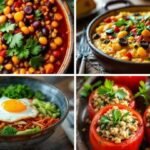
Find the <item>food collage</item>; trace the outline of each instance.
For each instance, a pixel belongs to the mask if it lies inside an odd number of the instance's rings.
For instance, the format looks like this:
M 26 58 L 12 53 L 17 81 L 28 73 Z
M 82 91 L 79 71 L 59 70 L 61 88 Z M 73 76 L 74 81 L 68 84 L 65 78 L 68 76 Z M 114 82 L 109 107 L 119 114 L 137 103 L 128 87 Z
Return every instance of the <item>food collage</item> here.
M 150 0 L 0 0 L 0 150 L 150 150 Z

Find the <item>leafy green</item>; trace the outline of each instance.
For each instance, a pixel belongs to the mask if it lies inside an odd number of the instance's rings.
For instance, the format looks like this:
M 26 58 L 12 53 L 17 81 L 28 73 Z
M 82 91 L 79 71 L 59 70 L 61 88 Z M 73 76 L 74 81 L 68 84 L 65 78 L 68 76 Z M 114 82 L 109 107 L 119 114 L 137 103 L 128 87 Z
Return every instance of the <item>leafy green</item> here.
M 28 129 L 27 129 L 23 131 L 19 131 L 15 134 L 18 135 L 26 135 L 33 134 L 37 133 L 41 131 L 40 127 L 34 127 L 36 128 Z
M 0 132 L 0 135 L 5 136 L 9 136 L 16 135 L 17 131 L 17 129 L 13 127 L 9 126 L 5 126 Z
M 4 88 L 1 89 L 3 89 L 2 92 L 3 90 L 3 95 L 10 98 L 26 98 L 24 97 L 28 98 L 32 98 L 34 94 L 34 92 L 26 85 L 17 84 L 15 85 L 10 85 Z
M 46 96 L 40 91 L 36 91 L 34 95 L 34 97 L 40 100 L 46 100 Z
M 150 90 L 150 86 L 143 81 L 140 81 L 140 85 L 139 90 L 135 95 L 135 98 L 139 97 L 143 97 L 145 101 L 145 104 L 148 106 L 150 103 L 150 96 L 149 92 Z
M 42 65 L 44 61 L 45 60 L 41 57 L 43 56 L 35 56 L 31 58 L 30 61 L 30 65 L 35 68 L 37 68 L 41 66 L 42 66 Z
M 114 24 L 119 27 L 120 27 L 127 24 L 127 21 L 124 19 L 120 19 Z
M 15 24 L 13 24 L 9 22 L 6 23 L 0 26 L 0 30 L 1 32 L 5 32 L 9 33 L 9 32 L 14 30 L 15 28 Z
M 89 95 L 92 90 L 100 86 L 102 83 L 103 82 L 99 81 L 97 82 L 92 85 L 87 83 L 83 85 L 83 87 L 80 92 L 80 96 L 84 98 L 85 98 Z
M 143 30 L 146 29 L 146 25 L 144 23 L 140 22 L 139 22 L 136 27 L 137 27 L 137 34 L 140 35 Z
M 6 41 L 6 42 L 9 46 L 11 48 L 19 47 L 20 48 L 22 46 L 23 42 L 23 35 L 20 33 L 14 34 L 14 35 L 10 33 L 6 33 L 5 35 L 4 33 L 4 38 Z
M 121 119 L 122 118 L 121 111 L 117 109 L 115 109 L 112 111 L 113 123 L 114 125 L 118 124 L 118 123 Z
M 42 101 L 39 99 L 34 99 L 33 101 L 33 105 L 37 108 L 39 112 L 45 116 L 49 116 L 55 118 L 56 118 L 60 117 L 61 113 L 60 109 L 55 104 L 50 102 Z
M 42 16 L 42 12 L 40 10 L 36 10 L 35 12 L 35 16 L 36 20 L 40 20 Z
M 122 90 L 124 89 L 118 89 L 116 92 L 113 87 L 114 86 L 114 82 L 110 80 L 108 80 L 106 79 L 104 83 L 104 85 L 100 86 L 98 89 L 98 94 L 101 95 L 106 95 L 111 98 L 113 98 L 117 97 L 118 99 L 122 99 L 126 97 L 127 94 L 125 94 L 127 93 Z
M 5 8 L 5 0 L 0 0 L 0 13 L 2 13 L 4 8 Z

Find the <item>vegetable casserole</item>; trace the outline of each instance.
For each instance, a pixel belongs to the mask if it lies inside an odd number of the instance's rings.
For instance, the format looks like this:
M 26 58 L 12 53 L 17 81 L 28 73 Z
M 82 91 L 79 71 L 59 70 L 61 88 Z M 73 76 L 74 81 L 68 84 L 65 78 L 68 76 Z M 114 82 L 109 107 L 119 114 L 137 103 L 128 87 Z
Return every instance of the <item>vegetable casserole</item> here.
M 93 42 L 96 47 L 97 48 L 106 54 L 114 58 L 119 60 L 135 62 L 140 63 L 149 63 L 150 61 L 150 12 L 120 12 L 118 15 L 105 18 L 96 28 L 92 38 Z

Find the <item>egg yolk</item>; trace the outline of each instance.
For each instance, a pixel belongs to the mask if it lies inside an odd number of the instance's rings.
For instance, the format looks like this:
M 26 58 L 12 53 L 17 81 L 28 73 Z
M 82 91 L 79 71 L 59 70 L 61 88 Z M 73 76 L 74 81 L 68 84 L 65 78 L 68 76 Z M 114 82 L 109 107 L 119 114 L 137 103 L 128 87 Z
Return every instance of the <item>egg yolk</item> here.
M 16 113 L 22 112 L 26 110 L 26 105 L 22 102 L 19 100 L 15 99 L 12 99 L 8 100 L 2 103 L 4 109 L 9 112 Z

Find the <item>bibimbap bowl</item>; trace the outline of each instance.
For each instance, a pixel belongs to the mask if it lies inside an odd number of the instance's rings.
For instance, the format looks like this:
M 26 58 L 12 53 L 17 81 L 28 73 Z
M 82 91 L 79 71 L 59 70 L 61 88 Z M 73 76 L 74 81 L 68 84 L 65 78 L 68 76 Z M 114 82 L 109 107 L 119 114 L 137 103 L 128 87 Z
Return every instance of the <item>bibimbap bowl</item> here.
M 34 92 L 37 91 L 38 91 L 39 94 L 40 92 L 45 95 L 46 99 L 46 103 L 45 100 L 41 102 L 47 104 L 49 103 L 57 105 L 57 109 L 58 107 L 60 111 L 59 119 L 55 118 L 58 120 L 56 121 L 55 121 L 50 125 L 45 128 L 41 128 L 41 126 L 39 131 L 36 126 L 36 132 L 32 132 L 29 128 L 29 130 L 27 129 L 25 134 L 21 134 L 23 133 L 22 131 L 20 135 L 18 130 L 15 134 L 10 136 L 6 133 L 8 133 L 8 131 L 6 132 L 3 130 L 6 135 L 0 135 L 0 147 L 4 149 L 12 149 L 21 148 L 21 149 L 30 147 L 31 146 L 37 144 L 39 144 L 48 138 L 54 133 L 56 128 L 63 122 L 67 115 L 68 111 L 68 102 L 66 98 L 60 90 L 49 84 L 45 83 L 42 81 L 30 78 L 22 77 L 1 77 L 0 80 L 0 85 L 1 87 L 5 87 L 15 85 L 25 85 L 31 88 Z M 45 116 L 40 114 L 42 111 L 38 114 L 41 115 L 41 118 Z M 33 110 L 36 107 L 32 108 L 32 113 L 33 111 Z M 49 118 L 49 116 L 46 116 L 46 118 Z M 14 100 L 16 99 L 12 99 L 10 100 Z M 2 130 L 1 128 L 1 132 L 2 134 Z M 6 91 L 5 95 L 7 93 Z M 13 109 L 12 106 L 11 109 Z M 16 115 L 15 112 L 14 115 Z M 33 119 L 31 118 L 30 118 L 31 120 Z M 30 98 L 29 101 L 31 100 Z

